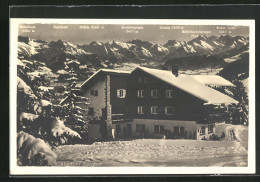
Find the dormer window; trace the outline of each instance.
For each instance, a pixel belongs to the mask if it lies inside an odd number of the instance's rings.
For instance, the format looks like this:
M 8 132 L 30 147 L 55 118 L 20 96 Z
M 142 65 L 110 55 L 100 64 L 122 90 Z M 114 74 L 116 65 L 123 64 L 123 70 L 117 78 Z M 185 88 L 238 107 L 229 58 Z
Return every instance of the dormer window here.
M 158 90 L 151 90 L 151 97 L 156 98 L 158 97 Z

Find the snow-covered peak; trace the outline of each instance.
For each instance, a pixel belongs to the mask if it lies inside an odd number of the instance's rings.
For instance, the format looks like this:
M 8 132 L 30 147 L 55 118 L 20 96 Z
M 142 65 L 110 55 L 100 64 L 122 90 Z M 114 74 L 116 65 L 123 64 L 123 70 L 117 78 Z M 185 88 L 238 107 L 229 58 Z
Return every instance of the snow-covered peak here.
M 103 44 L 99 42 L 95 41 L 93 41 L 88 45 L 93 46 L 102 46 Z
M 62 40 L 58 40 L 57 42 L 53 42 L 53 40 L 50 44 L 50 47 L 56 49 L 58 51 L 63 51 L 67 54 L 72 55 L 84 55 L 82 54 L 87 55 L 85 54 L 89 55 L 92 53 L 87 52 L 80 48 L 76 45 L 70 42 L 69 42 Z
M 121 47 L 122 48 L 126 49 L 130 49 L 131 47 L 136 46 L 134 44 L 121 42 L 117 41 L 114 41 L 113 44 L 115 44 Z
M 208 38 L 208 36 L 206 35 L 200 35 L 199 38 L 203 40 L 207 40 Z
M 141 50 L 144 56 L 151 57 L 152 57 L 152 55 L 148 50 L 143 47 L 141 47 Z
M 154 49 L 159 52 L 169 53 L 168 52 L 170 51 L 165 47 L 163 47 L 163 46 L 159 44 L 155 44 L 153 47 L 153 49 Z
M 205 41 L 202 40 L 200 41 L 202 46 L 206 49 L 214 50 L 214 48 L 209 44 Z

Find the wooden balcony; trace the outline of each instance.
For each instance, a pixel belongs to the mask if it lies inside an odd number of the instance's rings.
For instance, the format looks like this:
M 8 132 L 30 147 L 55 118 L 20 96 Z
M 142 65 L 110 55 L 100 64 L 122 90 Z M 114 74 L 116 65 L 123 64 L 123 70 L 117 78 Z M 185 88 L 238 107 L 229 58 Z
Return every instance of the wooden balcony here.
M 112 123 L 123 122 L 130 122 L 134 120 L 128 117 L 124 114 L 112 114 Z
M 229 114 L 225 112 L 223 113 L 218 113 L 210 114 L 204 118 L 209 122 L 216 122 L 225 121 L 229 118 Z

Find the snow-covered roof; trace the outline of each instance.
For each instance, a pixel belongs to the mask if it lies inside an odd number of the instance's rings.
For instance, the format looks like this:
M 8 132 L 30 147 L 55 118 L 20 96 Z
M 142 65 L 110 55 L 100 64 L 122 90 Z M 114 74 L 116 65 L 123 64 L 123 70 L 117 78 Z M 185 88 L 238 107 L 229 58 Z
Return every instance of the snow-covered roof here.
M 236 86 L 229 81 L 218 75 L 189 75 L 197 81 L 205 85 L 209 85 L 222 86 L 227 86 L 234 87 Z
M 81 87 L 84 85 L 96 75 L 100 72 L 101 72 L 102 69 L 99 70 L 90 76 L 87 80 L 83 82 L 80 86 Z
M 226 95 L 199 82 L 191 76 L 189 75 L 180 75 L 177 77 L 173 75 L 171 71 L 164 70 L 154 69 L 143 67 L 138 67 L 133 70 L 133 71 L 139 68 L 140 69 L 147 73 L 152 75 L 163 81 L 176 87 L 188 93 L 205 101 L 206 101 L 206 104 L 224 104 L 239 103 L 236 100 Z
M 130 74 L 137 69 L 140 69 L 149 74 L 154 76 L 161 80 L 178 88 L 194 96 L 203 100 L 208 104 L 230 104 L 234 103 L 236 104 L 239 102 L 234 99 L 214 89 L 207 86 L 205 85 L 234 86 L 233 84 L 221 77 L 216 75 L 210 76 L 212 75 L 187 75 L 181 74 L 177 77 L 173 75 L 171 71 L 155 69 L 143 67 L 141 67 L 140 66 L 135 68 L 131 71 L 127 71 L 107 69 L 100 69 L 79 86 L 81 87 L 84 85 L 96 75 L 103 71 L 103 72 L 112 73 Z M 61 103 L 63 102 L 62 100 Z
M 92 75 L 85 81 L 79 86 L 82 87 L 84 85 L 90 80 L 94 77 L 95 77 L 95 75 L 99 74 L 101 72 L 113 73 L 124 74 L 131 74 L 131 71 L 118 70 L 110 69 L 100 69 Z
M 119 73 L 127 74 L 131 74 L 131 71 L 118 70 L 112 69 L 101 69 L 101 71 L 106 72 L 117 73 L 121 74 Z

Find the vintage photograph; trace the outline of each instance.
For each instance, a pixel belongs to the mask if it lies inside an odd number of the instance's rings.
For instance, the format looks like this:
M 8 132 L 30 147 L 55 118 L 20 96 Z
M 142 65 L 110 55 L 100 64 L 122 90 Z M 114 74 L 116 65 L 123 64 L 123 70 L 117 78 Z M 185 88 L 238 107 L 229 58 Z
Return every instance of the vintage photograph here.
M 120 170 L 127 167 L 134 167 L 132 173 L 141 173 L 140 169 L 148 170 L 152 167 L 161 168 L 154 174 L 173 168 L 177 171 L 169 170 L 168 173 L 184 173 L 191 169 L 198 173 L 207 173 L 208 169 L 212 173 L 253 173 L 255 164 L 254 156 L 255 152 L 254 85 L 254 20 L 105 20 L 11 19 L 10 65 L 11 111 L 10 132 L 11 141 L 10 172 L 22 174 L 39 173 L 53 174 L 63 172 L 73 174 L 85 169 L 97 170 L 105 175 L 108 171 L 101 171 L 107 167 L 112 170 L 116 168 Z M 110 173 L 117 174 L 116 170 Z M 201 172 L 201 167 L 206 170 Z

